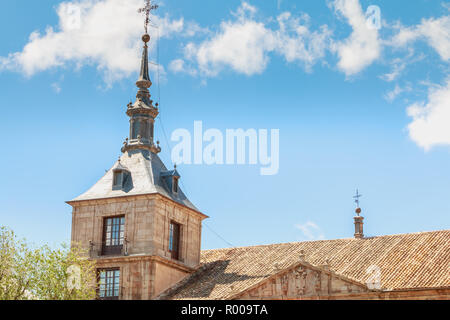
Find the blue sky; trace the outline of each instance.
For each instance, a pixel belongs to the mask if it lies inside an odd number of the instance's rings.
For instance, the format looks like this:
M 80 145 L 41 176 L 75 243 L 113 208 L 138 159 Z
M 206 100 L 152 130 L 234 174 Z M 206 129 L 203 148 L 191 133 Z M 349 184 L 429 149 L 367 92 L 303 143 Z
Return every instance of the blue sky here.
M 160 103 L 161 117 L 156 124 L 156 134 L 163 148 L 161 158 L 171 167 L 170 141 L 166 141 L 163 126 L 168 137 L 178 128 L 193 130 L 193 121 L 202 120 L 204 128 L 233 129 L 280 129 L 280 170 L 276 176 L 260 176 L 259 166 L 179 165 L 184 188 L 193 203 L 209 216 L 203 235 L 203 249 L 284 242 L 353 237 L 354 196 L 355 188 L 360 188 L 366 236 L 448 229 L 450 225 L 450 147 L 450 81 L 448 76 L 450 56 L 450 2 L 437 0 L 395 1 L 336 0 L 322 1 L 174 1 L 164 0 L 153 18 L 151 59 L 161 65 L 159 77 L 153 64 L 151 94 Z M 0 2 L 0 78 L 2 155 L 0 159 L 3 181 L 0 185 L 0 222 L 33 242 L 55 244 L 70 240 L 71 208 L 65 202 L 84 192 L 100 178 L 117 160 L 123 140 L 128 135 L 127 103 L 135 97 L 143 23 L 137 12 L 142 0 L 27 1 L 16 0 Z M 370 5 L 379 6 L 381 14 L 381 29 L 368 28 L 365 13 Z M 78 25 L 70 5 L 81 8 Z M 216 236 L 212 229 L 228 242 Z

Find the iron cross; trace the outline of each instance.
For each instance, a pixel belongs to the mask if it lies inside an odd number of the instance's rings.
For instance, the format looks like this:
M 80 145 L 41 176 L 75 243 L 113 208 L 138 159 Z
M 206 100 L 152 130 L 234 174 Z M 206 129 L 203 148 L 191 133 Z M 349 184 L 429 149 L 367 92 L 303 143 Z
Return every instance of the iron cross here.
M 355 200 L 355 204 L 356 202 L 358 209 L 359 207 L 359 198 L 363 196 L 360 194 L 359 193 L 358 188 L 356 191 L 356 195 L 353 197 Z
M 159 8 L 159 6 L 157 5 L 152 5 L 151 0 L 145 0 L 145 7 L 138 10 L 139 13 L 144 13 L 146 17 L 145 24 L 145 31 L 147 35 L 148 33 L 148 25 L 150 21 L 150 12 Z

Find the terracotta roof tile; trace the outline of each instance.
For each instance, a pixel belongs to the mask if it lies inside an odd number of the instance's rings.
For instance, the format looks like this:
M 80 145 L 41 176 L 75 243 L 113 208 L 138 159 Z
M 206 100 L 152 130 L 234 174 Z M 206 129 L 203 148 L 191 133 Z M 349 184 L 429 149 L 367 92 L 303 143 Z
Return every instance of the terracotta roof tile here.
M 202 268 L 175 287 L 164 294 L 164 298 L 179 299 L 226 299 L 253 286 L 300 261 L 301 250 L 303 250 L 307 262 L 316 266 L 322 266 L 329 260 L 330 271 L 363 284 L 370 278 L 367 269 L 371 266 L 377 266 L 381 272 L 381 285 L 383 290 L 394 290 L 420 288 L 450 287 L 450 230 L 385 236 L 360 239 L 344 239 L 268 245 L 227 249 L 209 250 L 202 252 Z

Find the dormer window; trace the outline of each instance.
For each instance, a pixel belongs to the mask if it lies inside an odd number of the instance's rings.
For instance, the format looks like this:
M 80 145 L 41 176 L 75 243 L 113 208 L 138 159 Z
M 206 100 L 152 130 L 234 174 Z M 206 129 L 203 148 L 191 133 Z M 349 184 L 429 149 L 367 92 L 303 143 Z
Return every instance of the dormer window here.
M 174 170 L 161 172 L 161 177 L 164 181 L 168 192 L 169 192 L 176 196 L 179 192 L 179 180 L 181 176 L 180 176 L 175 167 L 175 169 Z
M 119 161 L 117 165 L 116 166 L 113 170 L 113 184 L 112 186 L 113 190 L 121 190 L 124 188 L 128 178 L 129 174 L 129 173 L 128 169 L 121 164 L 119 159 Z
M 124 172 L 122 171 L 116 171 L 114 172 L 113 187 L 116 188 L 123 188 Z
M 178 193 L 179 185 L 179 177 L 174 176 L 173 179 L 173 190 L 172 190 L 174 194 L 177 194 Z

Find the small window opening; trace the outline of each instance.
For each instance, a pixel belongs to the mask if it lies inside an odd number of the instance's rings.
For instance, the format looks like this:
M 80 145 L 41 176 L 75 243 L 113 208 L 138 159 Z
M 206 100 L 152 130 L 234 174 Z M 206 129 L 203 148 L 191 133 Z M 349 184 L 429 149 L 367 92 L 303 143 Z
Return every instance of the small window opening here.
M 180 244 L 181 236 L 180 238 L 181 232 L 181 226 L 175 222 L 171 222 L 170 224 L 169 237 L 169 250 L 171 254 L 172 259 L 177 260 L 181 259 L 180 258 Z
M 114 178 L 113 185 L 116 187 L 122 187 L 123 185 L 123 172 L 121 171 L 117 171 L 115 172 L 114 173 Z
M 178 193 L 179 185 L 179 179 L 178 177 L 174 177 L 173 180 L 173 193 L 177 194 Z
M 122 170 L 118 171 L 120 170 L 116 171 L 114 171 L 113 180 L 113 189 L 123 189 L 126 183 L 129 176 L 129 173 L 126 171 Z

